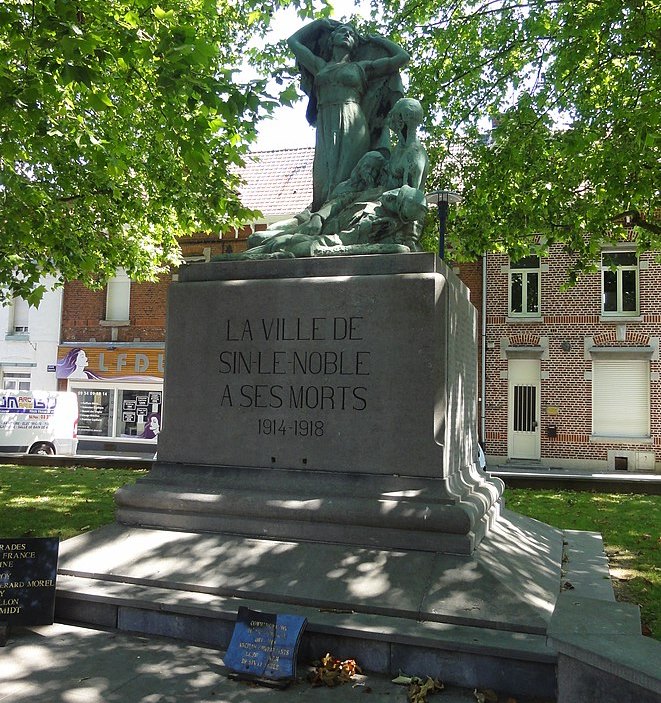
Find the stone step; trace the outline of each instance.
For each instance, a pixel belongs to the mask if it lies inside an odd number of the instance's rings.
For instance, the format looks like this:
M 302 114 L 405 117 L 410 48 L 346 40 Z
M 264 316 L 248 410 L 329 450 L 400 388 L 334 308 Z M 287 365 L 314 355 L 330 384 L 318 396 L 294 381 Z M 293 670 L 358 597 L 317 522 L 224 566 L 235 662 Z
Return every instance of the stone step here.
M 396 476 L 376 477 L 372 474 L 339 472 L 312 472 L 290 469 L 187 465 L 157 462 L 149 474 L 134 484 L 123 487 L 116 493 L 117 519 L 122 524 L 164 529 L 230 533 L 263 538 L 323 541 L 385 548 L 410 549 L 458 554 L 471 554 L 497 519 L 500 512 L 501 482 L 470 466 L 446 479 L 439 478 Z
M 556 652 L 548 645 L 544 635 L 515 632 L 437 622 L 419 622 L 396 617 L 352 612 L 340 609 L 309 608 L 290 604 L 274 609 L 274 604 L 254 599 L 245 599 L 72 576 L 60 575 L 57 580 L 56 617 L 58 622 L 110 629 L 149 636 L 162 636 L 223 650 L 228 647 L 239 605 L 266 612 L 285 612 L 306 617 L 308 622 L 299 651 L 299 661 L 308 663 L 328 652 L 339 658 L 355 658 L 366 671 L 394 675 L 402 671 L 410 675 L 441 677 L 447 683 L 517 692 L 521 695 L 554 697 Z

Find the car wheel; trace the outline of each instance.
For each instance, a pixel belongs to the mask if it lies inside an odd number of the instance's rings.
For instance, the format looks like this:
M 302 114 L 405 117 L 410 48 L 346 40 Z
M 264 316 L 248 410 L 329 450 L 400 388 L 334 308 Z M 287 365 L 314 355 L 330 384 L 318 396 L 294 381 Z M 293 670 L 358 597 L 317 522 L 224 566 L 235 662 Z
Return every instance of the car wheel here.
M 45 443 L 39 443 L 31 447 L 29 454 L 33 454 L 42 455 L 46 455 L 51 456 L 55 454 L 53 447 L 49 444 Z

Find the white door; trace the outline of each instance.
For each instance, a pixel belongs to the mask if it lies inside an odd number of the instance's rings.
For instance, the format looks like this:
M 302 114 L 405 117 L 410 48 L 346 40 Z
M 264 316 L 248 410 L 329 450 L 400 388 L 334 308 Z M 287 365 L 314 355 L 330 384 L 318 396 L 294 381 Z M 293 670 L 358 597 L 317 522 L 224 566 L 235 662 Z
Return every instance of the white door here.
M 509 390 L 508 395 L 508 450 L 509 458 L 538 460 L 541 456 L 540 451 L 540 361 L 536 359 L 510 359 L 508 367 Z

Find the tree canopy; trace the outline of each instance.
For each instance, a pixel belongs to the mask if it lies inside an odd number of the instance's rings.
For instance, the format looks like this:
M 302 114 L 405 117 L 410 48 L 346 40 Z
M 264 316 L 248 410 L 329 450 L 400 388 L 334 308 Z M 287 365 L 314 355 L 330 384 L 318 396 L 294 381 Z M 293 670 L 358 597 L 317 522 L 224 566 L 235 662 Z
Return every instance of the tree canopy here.
M 241 83 L 236 76 L 250 39 L 264 32 L 275 9 L 289 5 L 298 7 L 302 18 L 313 16 L 312 0 L 112 0 L 7 0 L 0 4 L 0 295 L 21 295 L 36 303 L 42 275 L 100 285 L 122 265 L 135 280 L 153 277 L 178 259 L 178 237 L 201 229 L 218 231 L 245 221 L 251 214 L 238 202 L 236 169 L 255 134 L 255 124 L 274 103 L 263 80 Z M 469 257 L 496 248 L 517 257 L 528 252 L 531 242 L 560 243 L 576 256 L 576 273 L 590 266 L 604 242 L 622 240 L 627 223 L 635 228 L 640 248 L 661 250 L 659 186 L 661 10 L 652 0 L 426 0 L 373 0 L 374 20 L 369 27 L 400 42 L 411 54 L 409 95 L 420 99 L 427 115 L 427 144 L 433 167 L 429 187 L 458 189 L 465 202 L 452 212 L 451 243 L 457 257 Z M 296 92 L 287 79 L 293 62 L 283 47 L 263 47 L 261 70 L 265 79 L 273 73 L 290 101 Z
M 603 244 L 627 238 L 626 224 L 635 228 L 639 248 L 661 250 L 661 230 L 658 219 L 660 182 L 661 8 L 656 0 L 507 0 L 381 0 L 375 3 L 375 27 L 405 45 L 412 57 L 409 94 L 420 99 L 428 116 L 427 144 L 433 164 L 430 187 L 459 190 L 464 202 L 454 213 L 450 234 L 455 256 L 471 256 L 496 248 L 516 258 L 527 253 L 532 242 L 559 243 L 576 256 L 575 275 L 590 268 Z
M 161 0 L 160 4 L 147 0 L 7 0 L 0 4 L 0 296 L 21 295 L 35 303 L 41 295 L 40 279 L 49 273 L 59 280 L 79 279 L 90 285 L 103 283 L 120 265 L 135 279 L 150 279 L 178 259 L 177 237 L 202 229 L 217 231 L 235 224 L 249 216 L 237 198 L 236 167 L 255 133 L 255 122 L 273 102 L 265 92 L 265 80 L 242 84 L 236 78 L 248 41 L 267 27 L 274 8 L 292 4 L 310 13 L 306 0 Z

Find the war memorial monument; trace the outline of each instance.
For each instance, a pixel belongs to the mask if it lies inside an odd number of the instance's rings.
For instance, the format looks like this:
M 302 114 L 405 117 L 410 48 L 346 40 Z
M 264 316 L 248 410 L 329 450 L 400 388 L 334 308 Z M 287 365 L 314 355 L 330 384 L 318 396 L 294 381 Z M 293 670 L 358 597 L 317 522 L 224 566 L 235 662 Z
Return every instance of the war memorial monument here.
M 410 58 L 402 49 L 384 38 L 359 36 L 351 26 L 320 19 L 303 27 L 289 39 L 309 101 L 308 116 L 317 129 L 312 202 L 307 210 L 252 237 L 247 252 L 184 268 L 169 292 L 163 427 L 153 468 L 146 477 L 117 492 L 117 523 L 62 544 L 57 606 L 60 618 L 136 632 L 171 636 L 226 648 L 239 606 L 308 618 L 300 654 L 356 657 L 366 670 L 437 676 L 448 682 L 542 696 L 555 696 L 558 652 L 550 636 L 563 582 L 570 580 L 586 596 L 565 606 L 565 623 L 580 617 L 593 599 L 613 600 L 597 535 L 568 534 L 503 509 L 502 482 L 480 469 L 477 460 L 477 317 L 465 287 L 437 255 L 419 251 L 418 241 L 426 209 L 424 190 L 428 159 L 416 133 L 423 117 L 418 100 L 405 96 L 399 74 Z M 608 603 L 618 619 L 632 623 L 636 616 L 619 604 Z

